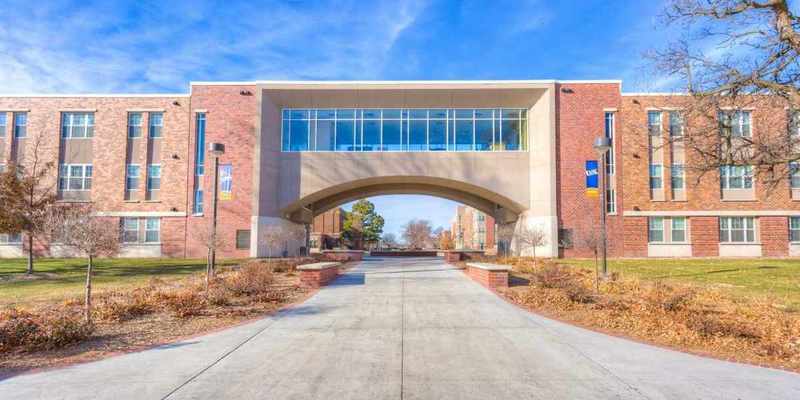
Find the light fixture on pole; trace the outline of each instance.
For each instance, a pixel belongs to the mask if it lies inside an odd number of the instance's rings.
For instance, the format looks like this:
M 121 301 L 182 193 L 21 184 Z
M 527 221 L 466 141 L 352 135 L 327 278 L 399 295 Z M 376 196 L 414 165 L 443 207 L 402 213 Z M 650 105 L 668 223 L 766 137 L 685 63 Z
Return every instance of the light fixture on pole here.
M 606 164 L 607 152 L 612 148 L 610 138 L 601 135 L 594 140 L 593 147 L 598 154 L 600 164 L 598 173 L 601 199 L 600 204 L 601 249 L 602 261 L 602 276 L 605 277 L 608 275 L 607 260 L 607 244 L 606 221 L 607 208 L 606 177 Z
M 210 280 L 214 273 L 216 257 L 217 231 L 218 199 L 219 173 L 219 157 L 225 153 L 225 146 L 221 143 L 209 143 L 208 151 L 214 156 L 214 181 L 212 199 L 212 223 L 210 235 L 208 267 L 208 272 L 207 276 Z

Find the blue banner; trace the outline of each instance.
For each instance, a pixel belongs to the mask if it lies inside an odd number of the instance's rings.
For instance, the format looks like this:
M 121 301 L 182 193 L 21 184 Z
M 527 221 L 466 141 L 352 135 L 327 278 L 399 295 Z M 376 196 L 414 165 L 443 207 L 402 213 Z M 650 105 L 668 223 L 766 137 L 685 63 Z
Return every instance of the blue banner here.
M 599 187 L 599 177 L 598 160 L 586 160 L 585 165 L 586 185 L 586 189 L 592 189 L 597 190 Z

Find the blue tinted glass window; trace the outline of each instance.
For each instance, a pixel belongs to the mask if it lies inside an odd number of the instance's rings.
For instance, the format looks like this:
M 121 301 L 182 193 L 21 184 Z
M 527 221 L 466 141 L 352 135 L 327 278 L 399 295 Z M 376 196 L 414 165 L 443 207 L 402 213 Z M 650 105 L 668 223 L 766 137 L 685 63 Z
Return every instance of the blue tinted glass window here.
M 403 150 L 401 132 L 401 125 L 400 120 L 388 120 L 384 119 L 383 124 L 383 150 L 390 151 L 399 151 Z
M 446 137 L 447 127 L 446 120 L 429 120 L 429 150 L 434 151 L 442 151 L 446 150 Z
M 197 113 L 196 118 L 196 172 L 195 170 L 196 175 L 204 175 L 205 148 L 206 114 L 204 113 Z
M 476 141 L 475 146 L 475 150 L 482 151 L 487 151 L 492 149 L 493 139 L 493 127 L 492 120 L 490 119 L 488 120 L 476 120 L 475 125 L 475 135 Z
M 473 122 L 470 118 L 470 120 L 456 120 L 455 133 L 455 151 L 467 151 L 472 150 L 473 134 Z
M 354 133 L 355 123 L 351 120 L 337 120 L 336 125 L 336 151 L 354 151 L 355 140 Z
M 380 121 L 374 120 L 363 120 L 363 138 L 362 151 L 378 151 L 380 146 L 380 130 L 381 126 Z
M 427 120 L 411 120 L 409 123 L 410 127 L 409 129 L 410 133 L 409 142 L 409 151 L 427 151 Z
M 289 146 L 291 151 L 307 151 L 309 143 L 309 120 L 291 120 L 290 125 L 290 141 Z

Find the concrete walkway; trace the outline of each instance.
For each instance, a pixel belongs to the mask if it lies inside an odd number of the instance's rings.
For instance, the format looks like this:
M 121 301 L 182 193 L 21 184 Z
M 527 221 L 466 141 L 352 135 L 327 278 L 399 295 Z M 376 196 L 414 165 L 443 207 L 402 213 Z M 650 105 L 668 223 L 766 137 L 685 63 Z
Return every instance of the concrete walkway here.
M 693 356 L 599 334 L 536 316 L 509 304 L 436 259 L 368 259 L 304 303 L 271 318 L 180 343 L 57 370 L 19 376 L 0 382 L 0 399 L 224 399 L 723 399 L 800 399 L 800 375 Z

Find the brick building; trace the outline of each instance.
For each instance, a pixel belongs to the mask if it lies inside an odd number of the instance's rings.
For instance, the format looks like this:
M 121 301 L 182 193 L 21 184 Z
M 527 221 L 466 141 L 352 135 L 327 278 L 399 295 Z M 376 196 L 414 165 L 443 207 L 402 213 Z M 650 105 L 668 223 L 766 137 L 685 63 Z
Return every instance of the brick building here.
M 494 235 L 495 223 L 494 219 L 490 216 L 488 216 L 474 208 L 462 205 L 457 207 L 456 214 L 451 222 L 451 227 L 450 231 L 453 237 L 454 245 L 454 249 L 483 250 L 493 250 L 495 245 L 495 239 Z
M 313 251 L 338 248 L 343 245 L 342 240 L 342 234 L 344 226 L 345 213 L 342 208 L 337 207 L 315 216 L 311 228 L 310 241 L 309 248 Z
M 735 168 L 697 178 L 685 166 L 693 157 L 678 145 L 659 146 L 668 136 L 680 133 L 681 95 L 622 93 L 620 81 L 195 82 L 185 94 L 35 95 L 0 95 L 0 169 L 10 163 L 29 163 L 34 155 L 56 163 L 51 176 L 61 202 L 92 202 L 100 215 L 117 220 L 124 243 L 122 256 L 203 257 L 206 253 L 201 236 L 209 224 L 214 159 L 206 150 L 209 142 L 225 143 L 226 151 L 220 158 L 219 233 L 226 240 L 219 252 L 224 257 L 265 256 L 269 251 L 262 242 L 267 227 L 293 229 L 314 224 L 314 218 L 351 200 L 382 194 L 418 193 L 451 198 L 481 211 L 500 225 L 524 223 L 547 231 L 549 241 L 537 254 L 548 256 L 588 256 L 597 234 L 600 201 L 585 192 L 585 162 L 598 158 L 591 145 L 596 136 L 608 135 L 614 143 L 608 168 L 608 230 L 611 256 L 791 256 L 800 254 L 800 178 L 769 189 L 753 180 L 748 168 Z M 788 118 L 784 106 L 768 103 L 735 113 L 739 133 L 756 136 L 764 122 Z M 21 255 L 23 241 L 19 235 L 1 234 L 0 256 Z M 34 243 L 37 253 L 58 255 L 61 250 L 53 243 Z M 304 239 L 292 234 L 278 251 L 303 246 Z

